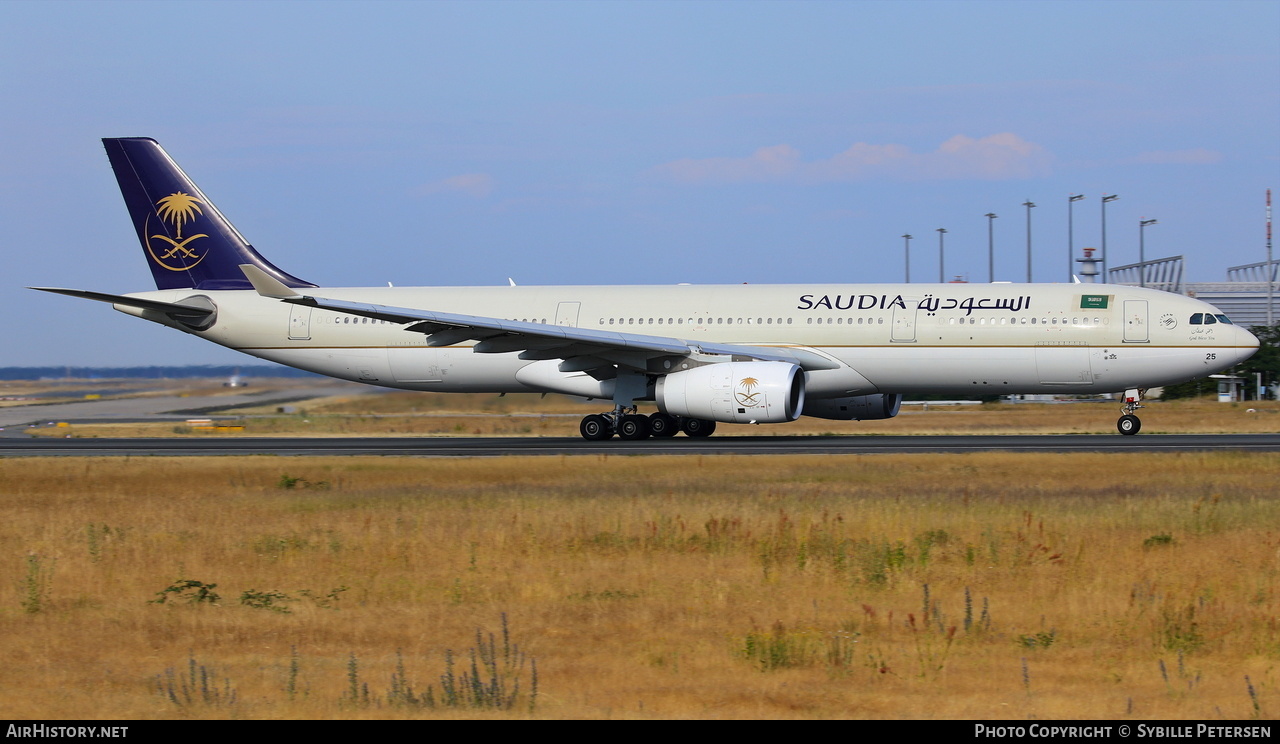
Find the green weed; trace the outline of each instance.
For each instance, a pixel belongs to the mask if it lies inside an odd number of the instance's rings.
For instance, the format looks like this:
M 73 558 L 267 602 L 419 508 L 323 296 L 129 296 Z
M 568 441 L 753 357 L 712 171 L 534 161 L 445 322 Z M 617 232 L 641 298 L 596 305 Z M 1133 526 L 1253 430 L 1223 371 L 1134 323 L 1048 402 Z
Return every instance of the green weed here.
M 196 580 L 179 579 L 169 586 L 157 593 L 157 598 L 149 602 L 155 604 L 166 604 L 169 599 L 183 599 L 190 603 L 197 604 L 217 604 L 221 598 L 214 590 L 218 584 L 209 584 Z
M 21 605 L 26 613 L 33 614 L 39 613 L 46 607 L 49 600 L 56 559 L 46 558 L 32 552 L 26 558 L 27 567 L 22 583 L 22 596 Z

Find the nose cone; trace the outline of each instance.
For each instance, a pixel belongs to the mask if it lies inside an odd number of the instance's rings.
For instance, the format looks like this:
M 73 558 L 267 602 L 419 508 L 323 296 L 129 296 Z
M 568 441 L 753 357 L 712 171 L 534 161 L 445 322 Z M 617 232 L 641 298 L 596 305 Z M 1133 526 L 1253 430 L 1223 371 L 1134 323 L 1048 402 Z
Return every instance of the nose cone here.
M 1259 339 L 1253 333 L 1246 329 L 1236 325 L 1235 329 L 1237 334 L 1236 346 L 1237 348 L 1237 356 L 1236 363 L 1240 363 L 1245 361 L 1254 355 L 1258 350 L 1260 343 Z

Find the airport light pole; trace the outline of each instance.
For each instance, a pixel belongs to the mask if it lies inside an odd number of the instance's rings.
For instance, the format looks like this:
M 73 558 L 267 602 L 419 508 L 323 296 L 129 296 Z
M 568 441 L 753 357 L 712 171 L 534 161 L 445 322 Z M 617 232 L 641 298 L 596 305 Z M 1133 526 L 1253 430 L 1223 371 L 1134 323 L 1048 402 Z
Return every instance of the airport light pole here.
M 1140 286 L 1145 287 L 1146 266 L 1145 263 L 1145 228 L 1149 225 L 1157 224 L 1157 219 L 1150 219 L 1148 220 L 1140 220 L 1140 253 L 1139 258 L 1140 280 Z
M 999 216 L 990 212 L 985 215 L 988 219 L 988 246 L 989 282 L 994 282 L 994 266 L 993 233 L 993 220 Z
M 1070 283 L 1074 275 L 1073 268 L 1074 258 L 1073 225 L 1073 206 L 1074 202 L 1084 199 L 1085 195 L 1070 195 L 1068 199 L 1068 231 L 1067 282 Z
M 1103 195 L 1101 202 L 1101 243 L 1102 279 L 1105 284 L 1108 280 L 1106 264 L 1108 258 L 1107 247 L 1106 216 L 1106 207 L 1107 203 L 1118 199 L 1118 195 Z
M 904 238 L 905 248 L 905 282 L 910 284 L 910 240 L 914 237 L 908 233 L 900 236 Z
M 1031 209 L 1038 206 L 1028 199 L 1023 205 L 1027 208 L 1026 224 L 1027 240 L 1027 283 L 1032 283 L 1032 240 L 1031 217 Z
M 937 231 L 939 234 L 939 283 L 945 283 L 944 270 L 944 236 L 948 231 L 944 228 L 938 228 Z

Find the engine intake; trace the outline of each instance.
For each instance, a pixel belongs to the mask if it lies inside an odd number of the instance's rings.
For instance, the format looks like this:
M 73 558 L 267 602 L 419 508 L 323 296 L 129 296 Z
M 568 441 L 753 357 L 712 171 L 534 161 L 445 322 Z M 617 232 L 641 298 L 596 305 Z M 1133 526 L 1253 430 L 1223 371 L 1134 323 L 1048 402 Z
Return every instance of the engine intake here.
M 804 374 L 797 365 L 780 362 L 726 362 L 708 365 L 666 375 L 657 381 L 655 396 L 659 409 L 667 414 L 732 423 L 782 423 L 797 420 L 804 407 Z

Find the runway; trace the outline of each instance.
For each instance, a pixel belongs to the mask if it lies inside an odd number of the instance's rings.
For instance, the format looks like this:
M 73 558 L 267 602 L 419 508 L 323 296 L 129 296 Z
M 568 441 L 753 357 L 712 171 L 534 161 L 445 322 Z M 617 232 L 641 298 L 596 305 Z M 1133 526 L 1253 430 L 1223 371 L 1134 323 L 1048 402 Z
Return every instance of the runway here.
M 1067 453 L 1076 452 L 1108 452 L 1127 453 L 1229 451 L 1280 452 L 1280 434 L 1196 434 L 1120 436 L 1114 435 L 898 436 L 728 437 L 654 439 L 630 442 L 618 440 L 591 442 L 576 438 L 435 438 L 159 438 L 155 439 L 53 438 L 0 439 L 0 457 L 201 456 L 383 456 L 460 457 L 608 455 L 841 455 L 957 453 L 994 451 Z

